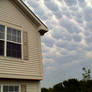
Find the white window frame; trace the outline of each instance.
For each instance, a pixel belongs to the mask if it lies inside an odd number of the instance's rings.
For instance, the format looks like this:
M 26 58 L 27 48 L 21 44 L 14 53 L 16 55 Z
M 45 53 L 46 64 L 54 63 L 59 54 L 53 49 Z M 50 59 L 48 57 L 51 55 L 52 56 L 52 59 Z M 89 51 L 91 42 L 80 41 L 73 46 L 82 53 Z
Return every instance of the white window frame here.
M 18 86 L 19 88 L 19 92 L 21 92 L 21 85 L 19 84 L 1 84 L 0 86 L 1 88 L 1 92 L 3 92 L 3 87 L 6 86 Z
M 0 25 L 3 25 L 4 25 L 4 26 L 5 28 L 4 39 L 0 39 L 0 40 L 4 41 L 4 57 L 9 58 L 22 59 L 23 61 L 23 32 L 21 30 L 10 26 L 5 26 L 7 25 L 1 24 Z M 7 42 L 16 43 L 17 44 L 21 44 L 21 58 L 12 57 L 8 57 L 7 54 Z M 11 28 L 15 29 L 21 32 L 21 43 L 12 41 L 8 41 L 7 38 L 7 29 L 8 27 Z

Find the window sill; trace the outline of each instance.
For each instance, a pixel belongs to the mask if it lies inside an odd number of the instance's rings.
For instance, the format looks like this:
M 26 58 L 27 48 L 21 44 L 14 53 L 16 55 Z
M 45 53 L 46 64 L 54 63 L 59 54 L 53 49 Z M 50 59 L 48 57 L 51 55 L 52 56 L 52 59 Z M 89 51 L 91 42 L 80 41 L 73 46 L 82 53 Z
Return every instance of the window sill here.
M 14 58 L 10 57 L 0 56 L 0 60 L 4 60 L 13 61 L 20 62 L 25 60 L 19 58 L 18 60 L 18 58 Z

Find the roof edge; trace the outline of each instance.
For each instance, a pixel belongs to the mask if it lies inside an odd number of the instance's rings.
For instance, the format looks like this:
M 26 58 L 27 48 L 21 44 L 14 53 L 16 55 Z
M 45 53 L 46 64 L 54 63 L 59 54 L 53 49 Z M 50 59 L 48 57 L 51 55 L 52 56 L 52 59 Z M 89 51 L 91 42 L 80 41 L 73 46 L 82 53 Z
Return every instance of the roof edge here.
M 48 33 L 48 27 L 35 15 L 25 3 L 21 0 L 9 0 L 12 1 L 26 14 L 26 16 L 28 16 L 30 20 L 34 22 L 38 27 L 38 33 L 39 31 L 41 36 L 45 34 L 47 31 Z
M 29 11 L 38 19 L 41 23 L 42 24 L 47 28 L 49 28 L 38 18 L 39 17 L 35 15 L 25 3 L 21 0 L 20 0 L 26 7 L 26 9 L 27 7 Z

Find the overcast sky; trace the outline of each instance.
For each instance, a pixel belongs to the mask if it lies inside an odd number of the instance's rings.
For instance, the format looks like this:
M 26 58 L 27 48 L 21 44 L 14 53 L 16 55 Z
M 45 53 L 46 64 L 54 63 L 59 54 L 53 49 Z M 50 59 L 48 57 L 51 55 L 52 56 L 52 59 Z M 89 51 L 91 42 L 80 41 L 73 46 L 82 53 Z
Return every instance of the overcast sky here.
M 51 87 L 55 84 L 64 80 L 71 78 L 75 78 L 82 79 L 82 68 L 85 67 L 88 69 L 89 67 L 92 71 L 92 0 L 24 0 L 25 2 L 36 15 L 46 24 L 49 29 L 49 32 L 47 33 L 41 38 L 42 42 L 43 61 L 44 69 L 44 79 L 42 82 L 42 87 Z

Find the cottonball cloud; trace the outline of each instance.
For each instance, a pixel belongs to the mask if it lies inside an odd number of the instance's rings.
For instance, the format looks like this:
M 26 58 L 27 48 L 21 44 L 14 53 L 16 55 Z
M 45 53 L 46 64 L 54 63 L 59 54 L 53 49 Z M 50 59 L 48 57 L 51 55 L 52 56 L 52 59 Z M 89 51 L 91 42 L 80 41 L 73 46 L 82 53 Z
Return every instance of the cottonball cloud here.
M 44 81 L 43 85 L 48 87 L 51 85 L 53 85 L 57 83 L 55 82 L 62 80 L 62 81 L 65 80 L 65 75 L 67 79 L 72 77 L 70 76 L 80 78 L 81 74 L 80 72 L 82 67 L 91 67 L 92 65 L 91 60 L 92 62 L 92 59 L 86 57 L 90 56 L 91 53 L 88 53 L 89 51 L 92 52 L 92 7 L 87 3 L 89 3 L 88 0 L 48 0 L 43 0 L 43 5 L 41 5 L 42 0 L 27 0 L 29 5 L 33 8 L 36 15 L 40 17 L 44 23 L 48 26 L 49 30 L 49 32 L 41 38 L 43 55 L 43 59 L 45 63 L 44 64 L 44 69 L 45 77 Z M 57 81 L 55 80 L 57 73 L 59 77 L 58 77 Z M 46 84 L 44 84 L 45 83 L 48 81 L 48 80 L 50 81 Z M 59 2 L 59 6 L 57 3 L 55 2 Z M 83 44 L 84 42 L 85 44 L 85 45 Z M 51 70 L 55 69 L 54 70 L 54 71 Z M 71 75 L 71 76 L 68 75 L 72 74 Z M 78 74 L 75 73 L 77 72 Z M 55 78 L 52 77 L 54 76 Z

